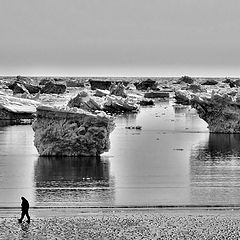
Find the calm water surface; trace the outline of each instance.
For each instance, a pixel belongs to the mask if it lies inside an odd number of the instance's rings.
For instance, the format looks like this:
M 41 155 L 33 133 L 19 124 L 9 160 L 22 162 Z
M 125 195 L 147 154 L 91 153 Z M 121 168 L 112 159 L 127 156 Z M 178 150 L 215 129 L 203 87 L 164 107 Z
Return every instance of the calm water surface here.
M 30 126 L 0 126 L 0 207 L 18 207 L 20 203 L 20 197 L 24 196 L 30 200 L 31 206 L 118 206 L 126 205 L 131 206 L 154 205 L 217 205 L 240 204 L 240 134 L 209 134 L 206 123 L 198 117 L 194 109 L 187 107 L 177 107 L 171 102 L 160 102 L 153 107 L 142 107 L 139 114 L 122 115 L 116 118 L 116 127 L 111 136 L 111 150 L 100 157 L 56 158 L 39 157 L 33 143 L 33 132 Z M 143 130 L 126 129 L 125 126 L 135 126 L 140 124 Z

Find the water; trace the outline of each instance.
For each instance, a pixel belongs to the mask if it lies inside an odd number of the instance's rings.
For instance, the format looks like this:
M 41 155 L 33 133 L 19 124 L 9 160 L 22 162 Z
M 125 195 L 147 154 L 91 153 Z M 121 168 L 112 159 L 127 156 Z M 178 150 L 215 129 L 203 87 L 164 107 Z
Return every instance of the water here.
M 195 110 L 188 107 L 177 107 L 171 102 L 159 102 L 155 107 L 142 107 L 140 113 L 136 114 L 120 115 L 116 120 L 116 128 L 111 135 L 111 150 L 100 157 L 56 158 L 39 157 L 33 143 L 33 132 L 30 125 L 18 126 L 0 126 L 0 207 L 19 207 L 21 196 L 25 196 L 30 202 L 31 206 L 39 207 L 60 206 L 92 207 L 103 206 L 143 206 L 176 205 L 223 205 L 240 204 L 240 134 L 209 134 L 206 123 L 198 117 Z M 126 129 L 125 126 L 135 126 L 140 124 L 143 130 Z

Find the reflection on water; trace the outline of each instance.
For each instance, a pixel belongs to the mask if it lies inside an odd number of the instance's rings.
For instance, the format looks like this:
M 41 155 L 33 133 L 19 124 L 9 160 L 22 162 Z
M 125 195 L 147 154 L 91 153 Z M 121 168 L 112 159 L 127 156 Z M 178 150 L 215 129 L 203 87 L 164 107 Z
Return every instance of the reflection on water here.
M 137 113 L 124 113 L 118 116 L 117 117 L 117 121 L 118 127 L 122 126 L 126 126 L 126 125 L 128 126 L 132 124 L 136 121 L 137 115 Z
M 176 105 L 174 106 L 173 106 L 175 114 L 176 115 L 180 115 L 181 114 L 185 115 L 186 113 L 190 108 L 190 106 L 186 105 Z
M 202 204 L 206 203 L 211 204 L 240 204 L 240 134 L 209 134 L 209 138 L 208 142 L 199 145 L 192 150 L 191 159 L 191 191 L 192 201 L 197 204 Z
M 34 163 L 38 157 L 36 149 L 33 146 L 33 132 L 30 126 L 22 126 L 12 126 L 0 127 L 0 206 L 20 206 L 21 201 L 20 197 L 25 196 L 31 203 L 34 202 L 34 183 L 33 179 L 34 171 Z
M 116 117 L 116 129 L 110 134 L 111 150 L 100 157 L 65 157 L 59 158 L 39 157 L 33 143 L 33 132 L 30 126 L 10 126 L 0 127 L 0 207 L 7 206 L 20 206 L 20 196 L 25 196 L 30 202 L 31 206 L 113 206 L 125 205 L 129 206 L 146 205 L 225 204 L 240 204 L 240 135 L 220 134 L 209 134 L 206 123 L 198 117 L 195 110 L 188 106 L 180 108 L 170 101 L 162 101 L 151 107 L 142 107 L 139 114 L 124 114 Z M 131 129 L 125 127 L 141 125 L 143 130 Z
M 11 125 L 11 120 L 0 120 L 0 127 L 2 127 L 6 126 Z
M 98 205 L 112 204 L 114 198 L 113 191 L 113 187 L 110 181 L 109 170 L 109 161 L 98 157 L 39 157 L 35 165 L 35 189 L 36 200 L 38 207 L 42 203 L 49 205 L 53 202 L 55 206 L 56 204 L 61 205 L 61 203 L 67 202 L 74 206 L 79 205 L 84 206 L 85 204 L 94 205 L 97 201 Z
M 189 204 L 191 198 L 190 193 L 189 158 L 192 146 L 200 141 L 205 141 L 208 137 L 208 131 L 206 127 L 206 123 L 197 116 L 195 111 L 189 107 L 185 108 L 184 114 L 176 116 L 172 103 L 167 101 L 157 102 L 156 106 L 151 107 L 141 108 L 141 112 L 131 119 L 127 118 L 116 119 L 116 123 L 117 127 L 111 135 L 111 150 L 103 155 L 110 157 L 111 164 L 110 173 L 114 176 L 115 182 L 115 205 L 148 205 Z M 142 126 L 142 130 L 130 129 L 125 129 L 125 125 L 134 126 L 138 125 Z
M 216 158 L 222 158 L 222 160 L 232 159 L 234 157 L 239 157 L 240 155 L 240 134 L 209 134 L 209 138 L 208 145 L 206 153 L 210 155 L 209 156 L 208 158 L 212 158 L 213 160 Z
M 39 157 L 37 162 L 35 165 L 35 179 L 36 187 L 70 187 L 68 186 L 77 187 L 85 187 L 83 186 L 92 187 L 109 187 L 109 161 L 104 161 L 99 157 Z

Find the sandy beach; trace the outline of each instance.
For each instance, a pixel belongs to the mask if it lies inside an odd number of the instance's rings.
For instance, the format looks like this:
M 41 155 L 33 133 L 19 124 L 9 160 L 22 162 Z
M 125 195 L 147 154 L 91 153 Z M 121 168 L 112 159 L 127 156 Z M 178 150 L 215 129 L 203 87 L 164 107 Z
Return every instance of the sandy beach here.
M 1 230 L 0 235 L 0 239 L 240 239 L 240 212 L 238 208 L 184 208 L 162 209 L 158 208 L 124 209 L 101 209 L 97 208 L 91 209 L 60 209 L 53 209 L 31 209 L 30 213 L 32 220 L 30 224 L 24 222 L 20 224 L 16 222 L 20 212 L 17 208 L 12 210 L 4 209 L 1 210 L 0 226 Z

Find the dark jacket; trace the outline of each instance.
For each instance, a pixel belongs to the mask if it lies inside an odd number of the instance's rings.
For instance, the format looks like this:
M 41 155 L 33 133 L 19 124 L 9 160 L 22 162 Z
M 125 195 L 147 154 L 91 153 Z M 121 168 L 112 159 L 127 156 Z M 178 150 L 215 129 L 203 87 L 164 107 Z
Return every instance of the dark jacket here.
M 29 207 L 29 204 L 27 200 L 23 197 L 22 196 L 22 201 L 21 208 L 22 206 L 22 211 L 28 211 Z

